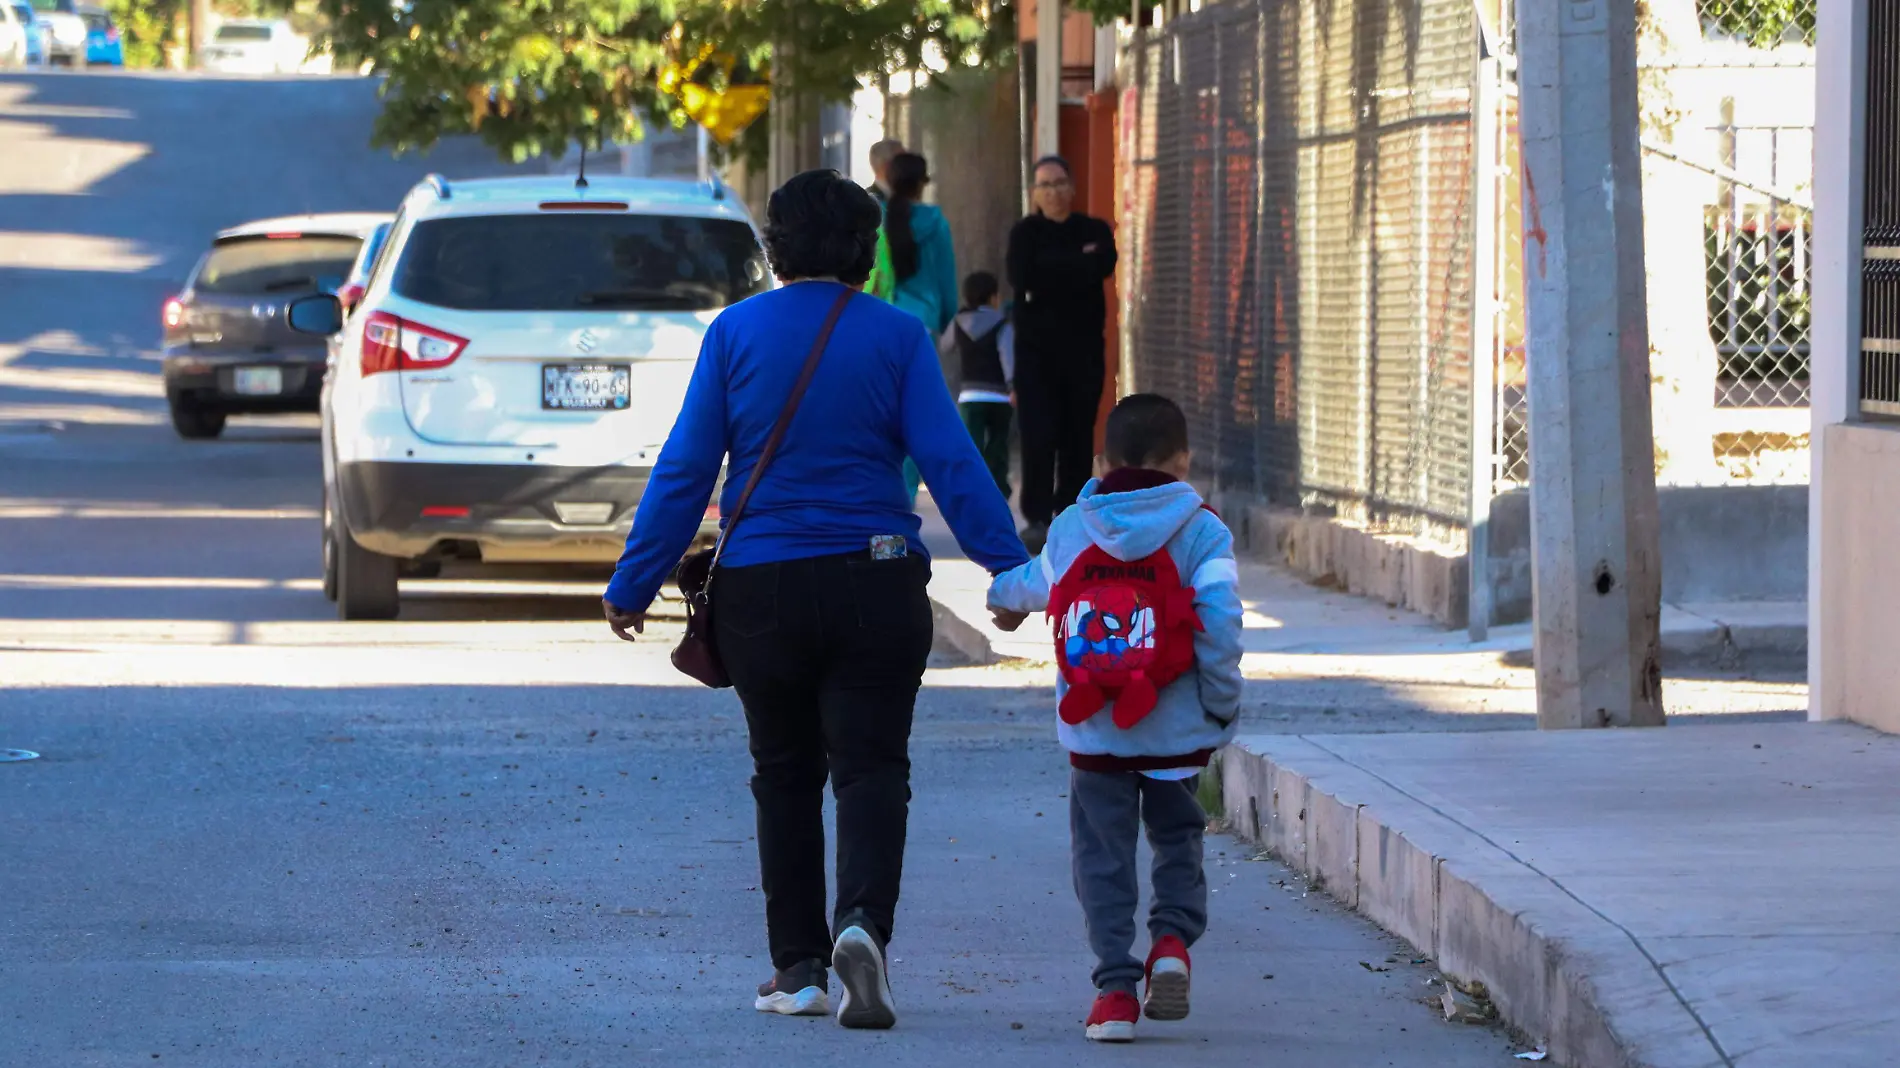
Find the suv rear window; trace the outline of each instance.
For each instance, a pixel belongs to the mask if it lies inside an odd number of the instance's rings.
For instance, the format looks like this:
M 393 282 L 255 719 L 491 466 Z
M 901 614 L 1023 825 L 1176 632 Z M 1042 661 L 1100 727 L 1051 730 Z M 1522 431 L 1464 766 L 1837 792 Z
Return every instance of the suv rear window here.
M 750 225 L 736 220 L 591 212 L 454 217 L 417 223 L 404 248 L 392 284 L 396 294 L 438 307 L 485 311 L 645 310 L 690 311 L 718 309 L 768 288 L 767 264 Z
M 214 39 L 221 42 L 269 42 L 272 38 L 272 27 L 261 25 L 243 25 L 227 24 L 220 27 Z
M 308 236 L 293 238 L 239 238 L 216 244 L 201 265 L 191 286 L 197 292 L 247 295 L 297 291 L 332 291 L 342 285 L 360 249 L 360 239 L 342 236 Z

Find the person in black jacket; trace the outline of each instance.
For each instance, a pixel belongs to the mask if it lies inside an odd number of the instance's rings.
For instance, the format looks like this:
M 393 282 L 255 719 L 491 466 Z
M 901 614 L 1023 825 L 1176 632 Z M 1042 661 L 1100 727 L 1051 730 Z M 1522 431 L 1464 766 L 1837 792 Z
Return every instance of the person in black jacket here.
M 1112 231 L 1107 222 L 1073 210 L 1075 192 L 1072 170 L 1064 159 L 1049 155 L 1034 166 L 1034 212 L 1011 228 L 1006 267 L 1016 298 L 1014 317 L 1017 407 L 1023 455 L 1021 510 L 1027 524 L 1022 538 L 1032 552 L 1039 550 L 1053 516 L 1074 503 L 1091 474 L 1094 454 L 1094 428 L 1105 377 L 1106 280 L 1112 276 L 1118 258 Z

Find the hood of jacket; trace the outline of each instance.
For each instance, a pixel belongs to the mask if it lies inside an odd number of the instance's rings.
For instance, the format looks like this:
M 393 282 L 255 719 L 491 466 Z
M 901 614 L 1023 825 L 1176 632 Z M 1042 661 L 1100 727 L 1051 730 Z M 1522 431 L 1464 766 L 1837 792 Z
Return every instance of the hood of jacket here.
M 1203 507 L 1203 499 L 1188 483 L 1176 481 L 1126 492 L 1101 492 L 1102 480 L 1090 480 L 1083 489 L 1077 503 L 1079 518 L 1091 541 L 1118 560 L 1128 561 L 1141 559 L 1164 547 Z
M 998 327 L 1006 320 L 1000 309 L 984 306 L 959 312 L 955 317 L 956 322 L 967 336 L 973 339 L 979 339 Z

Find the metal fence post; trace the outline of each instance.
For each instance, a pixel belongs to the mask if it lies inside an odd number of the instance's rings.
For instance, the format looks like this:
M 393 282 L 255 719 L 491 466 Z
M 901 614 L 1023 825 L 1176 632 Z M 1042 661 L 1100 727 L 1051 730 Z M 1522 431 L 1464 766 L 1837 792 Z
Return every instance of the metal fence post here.
M 1473 642 L 1486 640 L 1494 609 L 1489 569 L 1489 519 L 1494 490 L 1494 437 L 1497 301 L 1500 274 L 1498 224 L 1500 62 L 1482 55 L 1483 43 L 1474 71 L 1472 126 L 1472 254 L 1474 261 L 1472 296 L 1469 513 L 1467 543 L 1468 599 L 1468 635 Z

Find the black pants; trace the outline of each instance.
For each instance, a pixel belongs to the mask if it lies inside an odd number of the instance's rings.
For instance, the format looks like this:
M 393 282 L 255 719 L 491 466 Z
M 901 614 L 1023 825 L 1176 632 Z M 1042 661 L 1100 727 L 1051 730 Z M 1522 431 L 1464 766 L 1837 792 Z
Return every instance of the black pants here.
M 1099 343 L 1082 352 L 1042 344 L 1030 347 L 1019 337 L 1016 385 L 1023 458 L 1023 485 L 1019 504 L 1028 523 L 1047 526 L 1053 517 L 1073 503 L 1091 475 L 1094 455 L 1094 430 L 1104 383 L 1104 359 Z
M 908 746 L 914 706 L 932 642 L 932 616 L 926 593 L 929 565 L 920 555 L 879 562 L 859 553 L 719 570 L 712 583 L 718 649 L 745 709 L 755 770 L 751 784 L 757 808 L 757 831 L 771 958 L 777 970 L 811 958 L 830 961 L 832 919 L 862 912 L 888 942 L 899 895 L 910 796 Z M 823 792 L 828 773 L 837 804 L 837 898 L 835 912 L 827 918 Z

